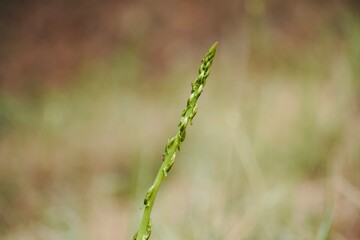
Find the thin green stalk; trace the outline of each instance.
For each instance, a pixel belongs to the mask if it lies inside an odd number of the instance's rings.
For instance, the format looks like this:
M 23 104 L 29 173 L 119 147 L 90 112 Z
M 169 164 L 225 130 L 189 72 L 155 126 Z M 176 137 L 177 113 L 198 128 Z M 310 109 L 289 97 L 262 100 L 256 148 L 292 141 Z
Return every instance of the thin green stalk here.
M 157 193 L 161 184 L 175 162 L 176 153 L 180 148 L 181 143 L 185 140 L 186 134 L 186 129 L 189 123 L 192 124 L 192 121 L 197 112 L 197 101 L 201 94 L 206 83 L 206 79 L 209 74 L 209 70 L 212 64 L 217 48 L 217 41 L 209 50 L 203 60 L 199 70 L 199 74 L 192 84 L 191 93 L 186 106 L 182 113 L 180 121 L 178 125 L 178 131 L 176 135 L 167 142 L 163 156 L 163 162 L 152 185 L 147 192 L 144 201 L 144 212 L 140 227 L 138 231 L 133 238 L 135 240 L 147 240 L 150 238 L 152 226 L 151 225 L 150 217 Z

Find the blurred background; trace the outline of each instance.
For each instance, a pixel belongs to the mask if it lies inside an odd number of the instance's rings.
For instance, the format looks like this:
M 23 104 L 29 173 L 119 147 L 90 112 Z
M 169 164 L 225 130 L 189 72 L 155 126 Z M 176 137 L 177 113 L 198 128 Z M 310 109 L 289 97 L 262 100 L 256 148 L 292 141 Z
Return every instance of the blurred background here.
M 347 240 L 360 238 L 360 6 L 357 0 L 306 0 L 300 1 L 260 0 L 138 1 L 52 0 L 0 0 L 0 238 L 7 240 L 77 239 L 102 240 L 131 239 L 141 222 L 143 197 L 152 182 L 161 163 L 161 155 L 168 138 L 175 134 L 182 110 L 190 93 L 190 84 L 196 76 L 202 58 L 213 43 L 219 41 L 218 51 L 203 95 L 199 100 L 199 111 L 177 158 L 175 166 L 160 189 L 153 211 L 153 239 L 204 239 L 221 240 L 248 239 L 326 239 Z

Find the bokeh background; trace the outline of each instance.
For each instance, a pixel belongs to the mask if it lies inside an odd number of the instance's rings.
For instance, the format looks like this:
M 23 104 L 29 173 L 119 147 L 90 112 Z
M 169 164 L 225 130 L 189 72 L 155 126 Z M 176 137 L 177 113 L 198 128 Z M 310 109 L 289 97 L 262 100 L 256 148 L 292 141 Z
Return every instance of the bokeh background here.
M 204 94 L 199 101 L 199 111 L 188 133 L 173 169 L 160 189 L 153 212 L 153 239 L 205 239 L 220 240 L 254 239 L 349 240 L 360 239 L 360 6 L 358 1 L 316 0 L 205 0 L 132 1 L 58 0 L 0 0 L 0 238 L 6 240 L 79 239 L 100 240 L 130 239 L 139 226 L 144 195 L 156 175 L 166 141 L 175 134 L 180 115 L 190 91 L 190 83 L 196 76 L 201 59 L 213 42 L 219 41 L 219 47 Z

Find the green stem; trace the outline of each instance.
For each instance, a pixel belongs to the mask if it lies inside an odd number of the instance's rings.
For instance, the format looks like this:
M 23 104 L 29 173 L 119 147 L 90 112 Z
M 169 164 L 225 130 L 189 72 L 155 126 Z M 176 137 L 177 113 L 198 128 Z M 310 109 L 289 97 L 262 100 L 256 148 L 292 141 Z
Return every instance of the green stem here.
M 189 123 L 192 124 L 192 121 L 197 112 L 197 101 L 202 92 L 209 74 L 209 70 L 212 64 L 217 48 L 217 41 L 209 50 L 204 58 L 200 67 L 198 76 L 191 85 L 192 86 L 191 93 L 186 106 L 182 113 L 180 121 L 178 125 L 178 131 L 176 135 L 168 141 L 165 147 L 163 162 L 158 172 L 153 184 L 147 192 L 144 201 L 144 205 L 145 207 L 139 231 L 134 236 L 133 240 L 149 240 L 151 233 L 151 223 L 150 218 L 157 193 L 161 184 L 175 162 L 176 153 L 180 148 L 181 143 L 185 140 L 186 133 L 186 129 Z

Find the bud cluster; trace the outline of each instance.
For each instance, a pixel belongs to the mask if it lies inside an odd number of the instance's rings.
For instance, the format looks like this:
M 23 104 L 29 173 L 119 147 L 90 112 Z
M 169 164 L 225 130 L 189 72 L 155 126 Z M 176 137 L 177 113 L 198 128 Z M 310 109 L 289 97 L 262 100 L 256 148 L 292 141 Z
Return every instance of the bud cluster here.
M 202 62 L 200 67 L 198 76 L 191 85 L 191 93 L 186 106 L 182 113 L 180 121 L 178 125 L 178 132 L 173 138 L 169 139 L 165 147 L 163 158 L 163 162 L 153 184 L 147 192 L 144 201 L 145 208 L 143 218 L 138 232 L 133 237 L 134 240 L 149 240 L 151 233 L 151 225 L 150 216 L 157 192 L 163 180 L 167 175 L 174 163 L 176 156 L 176 152 L 180 150 L 181 143 L 185 140 L 186 134 L 186 129 L 189 123 L 192 124 L 192 121 L 197 112 L 197 101 L 201 94 L 206 83 L 206 80 L 209 75 L 209 71 L 215 55 L 217 47 L 217 43 L 215 43 L 209 50 Z

